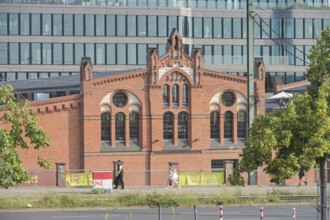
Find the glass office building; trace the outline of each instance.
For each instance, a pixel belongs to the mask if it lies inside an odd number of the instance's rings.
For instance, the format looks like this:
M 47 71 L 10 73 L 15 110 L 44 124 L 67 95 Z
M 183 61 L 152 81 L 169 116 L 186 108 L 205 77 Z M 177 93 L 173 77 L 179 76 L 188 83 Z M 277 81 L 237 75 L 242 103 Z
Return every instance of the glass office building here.
M 146 50 L 150 47 L 157 47 L 160 56 L 165 53 L 165 42 L 173 28 L 178 28 L 187 54 L 191 54 L 193 48 L 201 48 L 204 55 L 205 68 L 212 69 L 230 74 L 244 75 L 246 71 L 247 54 L 246 1 L 238 0 L 91 0 L 0 0 L 0 80 L 25 80 L 63 75 L 78 74 L 80 66 L 81 57 L 86 56 L 91 57 L 93 64 L 94 71 L 98 72 L 137 68 L 144 68 L 146 64 Z M 263 57 L 267 72 L 266 85 L 267 92 L 273 92 L 274 82 L 285 84 L 306 79 L 304 73 L 308 65 L 308 57 L 309 51 L 320 37 L 322 30 L 330 25 L 330 0 L 255 0 L 254 9 L 254 51 L 255 57 Z

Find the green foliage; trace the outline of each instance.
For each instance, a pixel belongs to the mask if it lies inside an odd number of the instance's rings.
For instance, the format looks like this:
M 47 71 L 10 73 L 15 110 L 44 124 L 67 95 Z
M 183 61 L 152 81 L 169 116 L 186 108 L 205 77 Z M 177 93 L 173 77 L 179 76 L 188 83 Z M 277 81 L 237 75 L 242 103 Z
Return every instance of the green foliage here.
M 310 58 L 310 64 L 308 70 L 307 77 L 311 84 L 306 94 L 300 95 L 295 95 L 288 104 L 287 108 L 282 111 L 277 111 L 264 115 L 256 117 L 249 132 L 249 136 L 243 151 L 240 167 L 242 172 L 247 172 L 255 170 L 259 167 L 263 167 L 264 171 L 270 174 L 272 182 L 279 183 L 286 179 L 288 179 L 299 172 L 300 166 L 307 170 L 321 160 L 325 160 L 330 154 L 330 86 L 329 82 L 330 72 L 330 27 L 322 33 L 322 39 L 318 41 L 317 46 L 311 50 Z
M 229 183 L 234 186 L 245 186 L 245 182 L 243 177 L 240 174 L 239 166 L 235 166 L 233 171 L 233 175 L 230 174 L 228 178 Z
M 29 181 L 31 178 L 27 170 L 23 167 L 16 148 L 28 149 L 32 145 L 34 149 L 39 149 L 50 145 L 49 139 L 41 128 L 38 126 L 36 116 L 30 113 L 27 100 L 17 101 L 14 95 L 12 87 L 8 85 L 0 87 L 0 120 L 2 123 L 0 130 L 0 187 L 8 188 Z M 38 162 L 41 167 L 50 168 L 51 163 L 38 156 Z M 28 138 L 30 143 L 26 142 Z

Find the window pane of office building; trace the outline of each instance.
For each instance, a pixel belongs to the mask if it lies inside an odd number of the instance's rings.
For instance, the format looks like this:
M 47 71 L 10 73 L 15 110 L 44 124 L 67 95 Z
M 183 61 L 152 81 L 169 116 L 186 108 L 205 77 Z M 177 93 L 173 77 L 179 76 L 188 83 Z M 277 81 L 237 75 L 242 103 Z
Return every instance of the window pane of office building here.
M 270 19 L 262 19 L 262 38 L 265 39 L 269 39 L 271 35 L 271 24 Z M 245 22 L 243 25 L 244 28 L 245 24 Z
M 26 80 L 27 78 L 27 73 L 25 72 L 18 72 L 17 75 L 17 80 Z
M 281 26 L 282 24 L 281 19 L 272 19 L 272 38 L 276 39 L 281 38 L 282 38 L 282 33 L 281 29 L 282 30 Z
M 51 18 L 51 14 L 42 14 L 42 35 L 51 35 L 51 30 L 50 28 L 52 27 Z
M 6 35 L 8 34 L 7 29 L 7 13 L 0 13 L 0 35 Z
M 145 65 L 146 63 L 146 57 L 147 49 L 146 44 L 138 44 L 138 64 L 141 65 Z
M 8 52 L 7 43 L 0 43 L 0 64 L 8 64 L 8 55 L 7 57 Z
M 20 35 L 30 35 L 30 14 L 20 14 Z
M 106 15 L 106 35 L 109 36 L 115 36 L 116 26 L 115 19 L 115 15 Z
M 96 64 L 105 64 L 105 44 L 96 44 Z
M 31 34 L 34 35 L 39 35 L 41 34 L 40 19 L 40 14 L 31 14 Z
M 84 20 L 83 15 L 77 14 L 75 14 L 74 17 L 74 35 L 77 36 L 82 36 L 84 33 Z
M 126 36 L 126 19 L 125 15 L 117 15 L 117 36 Z
M 68 36 L 72 36 L 73 34 L 73 15 L 71 14 L 64 14 L 64 35 Z
M 214 46 L 214 64 L 219 65 L 219 64 L 223 64 L 222 48 L 222 46 Z
M 146 36 L 146 16 L 138 16 L 138 36 Z
M 224 52 L 223 50 L 224 54 L 224 64 L 232 64 L 232 46 L 223 46 Z
M 241 19 L 239 18 L 234 18 L 233 21 L 233 27 L 234 25 L 233 34 L 233 38 L 242 38 L 242 28 Z
M 303 29 L 304 31 L 303 23 L 303 19 L 295 19 L 295 38 L 303 38 Z
M 166 44 L 158 44 L 158 54 L 160 57 L 166 54 Z
M 202 36 L 202 18 L 200 17 L 195 17 L 193 18 L 194 22 L 194 38 L 201 38 Z
M 21 43 L 20 46 L 20 64 L 31 64 L 30 49 L 30 43 Z
M 94 44 L 85 44 L 85 53 L 86 57 L 90 57 L 91 58 L 91 62 L 94 63 L 95 63 L 95 57 Z
M 42 46 L 43 50 L 42 48 L 43 52 L 42 54 L 43 58 L 42 63 L 45 64 L 51 64 L 52 59 L 52 55 L 51 44 L 49 43 L 43 43 Z
M 158 16 L 158 36 L 162 37 L 166 37 L 167 35 L 167 17 L 165 16 Z
M 212 18 L 207 18 L 209 17 L 203 19 L 204 25 L 204 38 L 212 38 L 213 36 L 213 31 Z
M 154 16 L 148 16 L 148 36 L 154 37 L 157 36 L 157 20 L 156 18 L 158 17 Z
M 31 47 L 32 49 L 32 64 L 41 64 L 41 44 L 39 43 L 32 43 Z
M 73 44 L 71 43 L 65 43 L 64 46 L 64 64 L 73 64 Z
M 205 64 L 212 64 L 212 46 L 204 46 L 204 52 L 203 50 L 204 54 L 204 60 Z
M 10 13 L 9 16 L 9 34 L 12 35 L 18 35 L 18 20 L 19 22 L 18 14 L 16 13 Z
M 96 15 L 96 36 L 105 36 L 105 15 Z
M 304 38 L 309 39 L 313 38 L 313 20 L 311 19 L 306 19 L 308 18 L 304 19 L 305 23 L 304 26 L 305 24 L 305 34 Z
M 242 47 L 240 46 L 233 46 L 233 64 L 242 64 Z
M 304 50 L 303 46 L 294 46 L 296 47 L 295 50 L 296 55 L 295 53 L 296 62 L 295 65 L 304 65 Z
M 177 16 L 168 16 L 168 29 L 170 33 L 172 32 L 173 28 L 177 28 Z
M 214 18 L 214 38 L 222 38 L 222 18 Z
M 106 64 L 116 64 L 116 48 L 115 44 L 107 44 L 106 47 L 107 47 L 106 52 L 107 56 L 107 60 Z
M 126 64 L 126 44 L 117 44 L 117 64 Z
M 294 19 L 285 19 L 284 22 L 284 38 L 293 38 L 294 36 Z
M 60 43 L 54 43 L 53 46 L 53 64 L 63 64 L 63 55 L 62 44 Z
M 75 53 L 74 51 L 75 59 L 75 64 L 80 64 L 81 62 L 81 58 L 84 57 L 84 44 L 83 44 L 78 43 L 74 44 L 74 49 Z
M 230 18 L 223 18 L 223 38 L 232 38 L 232 19 Z
M 136 16 L 134 15 L 131 15 L 127 16 L 127 27 L 128 25 L 127 32 L 127 36 L 136 36 L 136 26 L 137 28 L 136 21 Z
M 127 64 L 130 65 L 136 65 L 136 44 L 127 44 L 128 54 L 128 60 Z
M 94 15 L 85 15 L 85 35 L 88 36 L 92 36 L 96 35 L 94 33 Z
M 62 14 L 54 14 L 53 17 L 53 35 L 54 35 L 57 36 L 55 35 L 59 36 L 63 35 L 62 32 Z

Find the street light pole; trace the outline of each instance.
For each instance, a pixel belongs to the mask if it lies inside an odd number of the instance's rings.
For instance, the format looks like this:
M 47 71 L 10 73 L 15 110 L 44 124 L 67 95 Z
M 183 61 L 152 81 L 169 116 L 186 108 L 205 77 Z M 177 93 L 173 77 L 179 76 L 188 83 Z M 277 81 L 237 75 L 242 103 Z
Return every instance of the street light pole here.
M 248 101 L 248 128 L 250 128 L 254 119 L 255 110 L 254 107 L 254 19 L 252 15 L 253 11 L 253 0 L 247 0 L 247 53 L 247 68 L 248 78 L 247 83 L 248 83 L 247 87 Z

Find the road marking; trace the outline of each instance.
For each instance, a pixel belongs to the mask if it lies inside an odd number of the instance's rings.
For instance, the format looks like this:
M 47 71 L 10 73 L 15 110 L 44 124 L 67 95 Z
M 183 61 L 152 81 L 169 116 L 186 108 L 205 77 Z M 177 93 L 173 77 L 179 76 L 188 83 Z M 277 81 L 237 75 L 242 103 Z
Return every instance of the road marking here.
M 103 217 L 106 215 L 87 215 L 89 216 L 85 215 L 87 216 L 55 216 L 51 217 L 54 219 L 58 219 L 73 218 L 84 218 L 99 217 Z M 109 218 L 110 216 L 113 217 L 117 217 L 120 215 L 109 215 L 108 213 Z

